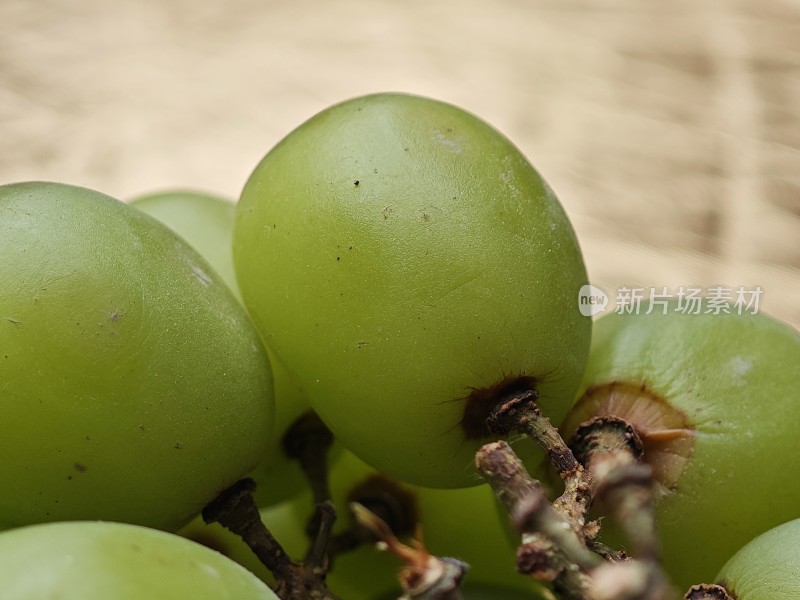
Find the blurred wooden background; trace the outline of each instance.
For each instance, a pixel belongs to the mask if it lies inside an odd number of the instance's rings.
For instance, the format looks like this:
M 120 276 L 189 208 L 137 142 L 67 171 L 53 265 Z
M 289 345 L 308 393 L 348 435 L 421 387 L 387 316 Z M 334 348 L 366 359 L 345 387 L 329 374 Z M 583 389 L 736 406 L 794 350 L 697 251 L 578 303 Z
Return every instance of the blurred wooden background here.
M 303 120 L 332 103 L 363 93 L 392 90 L 424 94 L 455 103 L 485 118 L 513 140 L 553 185 L 577 229 L 593 282 L 611 294 L 620 286 L 762 287 L 761 309 L 800 326 L 800 4 L 795 0 L 639 0 L 372 0 L 294 0 L 208 0 L 1 0 L 0 5 L 0 184 L 29 179 L 57 180 L 91 187 L 123 199 L 163 187 L 193 187 L 236 197 L 253 167 L 273 144 Z

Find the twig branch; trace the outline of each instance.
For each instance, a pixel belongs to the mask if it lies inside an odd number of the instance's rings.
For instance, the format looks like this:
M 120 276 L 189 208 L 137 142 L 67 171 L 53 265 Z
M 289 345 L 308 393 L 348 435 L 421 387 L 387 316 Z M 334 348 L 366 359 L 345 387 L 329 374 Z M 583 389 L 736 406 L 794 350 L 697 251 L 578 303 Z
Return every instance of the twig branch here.
M 476 466 L 493 489 L 498 497 L 505 505 L 517 530 L 523 533 L 541 533 L 553 542 L 565 555 L 567 559 L 583 569 L 588 569 L 598 565 L 603 560 L 587 549 L 582 538 L 573 528 L 570 522 L 550 504 L 539 483 L 530 477 L 521 461 L 506 442 L 502 441 L 484 445 L 476 455 Z
M 619 417 L 606 416 L 590 419 L 579 426 L 570 444 L 575 455 L 590 473 L 592 495 L 595 501 L 605 507 L 625 533 L 633 549 L 631 554 L 637 561 L 606 565 L 593 574 L 595 592 L 599 598 L 629 598 L 633 600 L 658 600 L 671 598 L 673 593 L 659 564 L 660 551 L 653 506 L 653 479 L 651 467 L 641 462 L 644 453 L 642 441 L 632 425 Z
M 583 541 L 569 522 L 549 504 L 542 491 L 539 483 L 531 478 L 521 461 L 505 441 L 485 444 L 476 454 L 476 466 L 495 492 L 499 500 L 505 505 L 515 524 L 525 535 L 518 556 L 518 570 L 532 574 L 541 580 L 551 583 L 569 600 L 583 600 L 588 597 L 588 580 L 582 570 L 596 565 L 602 560 L 584 547 Z
M 585 466 L 592 476 L 592 494 L 595 500 L 607 508 L 611 515 L 622 527 L 633 548 L 632 555 L 640 559 L 657 562 L 661 556 L 653 509 L 653 478 L 650 466 L 641 462 L 644 453 L 642 440 L 632 426 L 625 420 L 611 416 L 592 418 L 579 426 L 570 444 L 576 456 Z
M 269 531 L 262 521 L 252 494 L 256 486 L 252 479 L 243 479 L 224 491 L 204 509 L 202 515 L 207 524 L 217 522 L 241 537 L 276 578 L 276 594 L 283 600 L 339 600 L 327 588 L 325 584 L 324 552 L 312 552 L 313 559 L 302 563 L 292 561 L 280 544 Z M 322 503 L 328 505 L 322 512 L 320 531 L 311 548 L 325 548 L 330 528 L 335 517 L 335 510 L 331 503 Z
M 203 519 L 208 524 L 217 522 L 243 539 L 253 551 L 262 563 L 279 579 L 290 576 L 292 561 L 280 544 L 262 522 L 258 508 L 252 497 L 257 484 L 251 479 L 247 478 L 241 480 L 221 493 L 217 498 L 206 506 L 202 512 Z
M 508 509 L 516 523 L 526 534 L 518 554 L 518 569 L 533 573 L 542 580 L 551 581 L 555 590 L 570 599 L 667 600 L 673 593 L 658 563 L 659 547 L 653 512 L 652 475 L 650 467 L 642 463 L 643 445 L 635 430 L 625 421 L 614 417 L 595 419 L 581 426 L 569 447 L 535 403 L 539 395 L 534 389 L 514 393 L 502 401 L 486 420 L 489 430 L 498 434 L 522 433 L 532 438 L 544 451 L 564 483 L 564 492 L 552 504 L 548 503 L 537 483 L 530 479 L 521 463 L 506 444 L 487 444 L 476 455 L 479 469 Z M 615 553 L 594 541 L 600 527 L 597 522 L 586 523 L 587 512 L 595 501 L 605 505 L 633 542 L 635 560 L 630 560 L 622 553 Z
M 494 410 L 487 419 L 487 425 L 490 431 L 499 435 L 507 435 L 511 433 L 525 434 L 536 442 L 543 450 L 565 485 L 564 493 L 552 503 L 562 515 L 569 520 L 576 530 L 582 529 L 585 524 L 586 514 L 592 502 L 590 476 L 564 441 L 558 431 L 543 414 L 536 403 L 538 395 L 532 389 L 509 397 Z

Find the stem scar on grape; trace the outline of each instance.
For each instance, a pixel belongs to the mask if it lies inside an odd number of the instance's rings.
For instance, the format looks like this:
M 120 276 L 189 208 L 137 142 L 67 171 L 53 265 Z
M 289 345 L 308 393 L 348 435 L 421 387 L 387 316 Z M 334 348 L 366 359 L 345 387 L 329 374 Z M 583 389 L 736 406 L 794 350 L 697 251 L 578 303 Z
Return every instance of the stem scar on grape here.
M 616 416 L 630 423 L 642 441 L 644 448 L 643 461 L 651 466 L 656 484 L 656 498 L 662 497 L 674 489 L 689 462 L 694 449 L 695 431 L 687 415 L 670 404 L 668 400 L 658 393 L 646 382 L 629 382 L 617 380 L 588 387 L 568 415 L 561 427 L 565 439 L 571 439 L 580 424 L 593 417 Z
M 486 388 L 471 388 L 469 395 L 461 399 L 465 401 L 463 415 L 460 424 L 467 440 L 484 439 L 490 437 L 491 433 L 487 424 L 487 419 L 505 398 L 528 391 L 533 391 L 538 399 L 539 393 L 537 387 L 542 381 L 539 377 L 528 375 L 506 375 L 500 380 Z
M 363 506 L 382 520 L 397 537 L 408 537 L 414 534 L 420 520 L 420 512 L 416 495 L 400 484 L 380 474 L 373 474 L 354 486 L 347 497 L 347 505 L 352 507 L 353 503 Z M 361 524 L 354 518 L 350 527 L 332 538 L 329 550 L 332 560 L 337 556 L 355 549 L 365 543 L 374 543 L 376 539 L 373 532 Z

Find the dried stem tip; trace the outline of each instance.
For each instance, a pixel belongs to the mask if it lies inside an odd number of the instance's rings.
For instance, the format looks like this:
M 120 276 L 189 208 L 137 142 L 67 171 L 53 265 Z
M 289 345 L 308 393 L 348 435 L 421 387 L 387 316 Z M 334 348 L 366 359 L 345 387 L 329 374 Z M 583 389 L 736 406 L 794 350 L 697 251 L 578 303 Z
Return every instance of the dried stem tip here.
M 541 534 L 548 542 L 539 541 L 518 555 L 518 568 L 531 573 L 540 573 L 546 581 L 565 576 L 573 580 L 577 572 L 573 566 L 586 569 L 596 566 L 602 559 L 587 549 L 579 535 L 566 518 L 549 503 L 542 490 L 540 484 L 529 475 L 523 464 L 507 443 L 500 441 L 484 445 L 476 454 L 476 464 L 482 475 L 491 486 L 499 500 L 505 505 L 515 524 L 522 532 Z M 580 587 L 580 582 L 574 580 L 572 587 Z
M 504 436 L 514 433 L 524 434 L 532 439 L 545 451 L 550 461 L 563 480 L 571 479 L 580 470 L 580 466 L 557 430 L 541 412 L 536 402 L 539 394 L 534 390 L 525 390 L 509 397 L 493 410 L 486 421 L 487 426 L 492 433 Z
M 351 503 L 350 507 L 356 520 L 362 525 L 372 531 L 383 549 L 388 550 L 403 560 L 406 565 L 400 572 L 400 582 L 405 593 L 403 598 L 410 600 L 462 600 L 460 586 L 469 566 L 455 558 L 441 558 L 431 555 L 425 548 L 420 533 L 412 546 L 408 546 L 399 541 L 386 523 L 364 506 L 357 503 Z
M 206 523 L 222 522 L 234 512 L 235 512 L 238 506 L 249 504 L 250 498 L 256 487 L 255 481 L 249 478 L 245 478 L 240 480 L 222 492 L 203 509 L 202 514 L 203 518 Z
M 302 461 L 304 457 L 321 449 L 326 450 L 334 443 L 333 434 L 317 415 L 313 411 L 309 411 L 297 418 L 284 436 L 283 441 L 284 450 L 289 457 Z
M 570 447 L 578 460 L 586 467 L 593 458 L 602 454 L 613 453 L 622 453 L 627 454 L 635 461 L 641 460 L 644 454 L 644 447 L 640 437 L 632 425 L 623 419 L 610 415 L 591 418 L 580 425 L 576 431 L 570 443 Z
M 724 587 L 714 584 L 699 584 L 691 587 L 687 593 L 683 596 L 683 600 L 734 600 L 733 598 Z
M 478 450 L 475 459 L 478 470 L 490 485 L 498 498 L 506 507 L 512 514 L 517 504 L 540 489 L 540 484 L 530 476 L 521 461 L 505 441 L 487 443 Z
M 552 583 L 560 576 L 563 570 L 563 561 L 557 560 L 561 557 L 554 557 L 554 545 L 542 536 L 530 536 L 529 540 L 519 546 L 516 555 L 516 568 L 519 573 L 530 575 L 540 582 Z
M 244 478 L 225 490 L 202 510 L 203 520 L 208 524 L 217 522 L 243 539 L 268 569 L 279 579 L 289 577 L 293 564 L 290 558 L 262 522 L 258 508 L 252 495 L 257 485 L 252 479 Z

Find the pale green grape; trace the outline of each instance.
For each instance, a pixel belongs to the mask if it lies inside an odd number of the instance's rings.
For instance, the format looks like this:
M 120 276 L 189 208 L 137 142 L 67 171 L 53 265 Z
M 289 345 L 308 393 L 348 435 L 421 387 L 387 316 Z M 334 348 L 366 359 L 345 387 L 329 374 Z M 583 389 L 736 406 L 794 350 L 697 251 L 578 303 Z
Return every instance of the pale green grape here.
M 712 578 L 728 557 L 752 537 L 784 521 L 800 516 L 800 482 L 789 474 L 800 472 L 800 455 L 797 451 L 797 424 L 800 419 L 800 369 L 800 334 L 790 327 L 761 314 L 719 314 L 683 315 L 672 308 L 667 314 L 611 314 L 596 321 L 593 345 L 580 400 L 563 424 L 563 433 L 568 439 L 579 423 L 596 415 L 613 414 L 629 420 L 643 438 L 646 460 L 653 468 L 657 483 L 656 516 L 663 547 L 664 565 L 680 589 Z
M 767 531 L 748 543 L 725 564 L 715 580 L 725 587 L 736 600 L 795 600 L 800 597 L 800 519 L 795 519 Z M 713 540 L 708 541 L 713 544 Z
M 172 534 L 132 525 L 106 522 L 51 523 L 29 526 L 0 533 L 0 596 L 15 600 L 145 600 L 277 600 L 277 596 L 260 580 L 241 566 L 208 548 Z
M 237 297 L 240 297 L 234 271 L 232 249 L 232 237 L 235 215 L 235 204 L 215 195 L 189 190 L 166 190 L 137 198 L 131 201 L 132 205 L 156 218 L 180 235 L 205 257 Z M 250 475 L 257 482 L 256 499 L 261 506 L 274 505 L 298 493 L 308 485 L 297 461 L 290 458 L 285 453 L 282 442 L 287 431 L 298 417 L 310 410 L 310 406 L 303 393 L 286 368 L 267 346 L 267 351 L 272 368 L 275 400 L 275 430 L 264 459 Z
M 490 438 L 483 422 L 502 396 L 525 389 L 536 389 L 544 412 L 557 423 L 568 409 L 583 372 L 589 348 L 591 321 L 578 312 L 578 294 L 587 277 L 574 232 L 555 195 L 525 158 L 506 138 L 476 117 L 446 103 L 404 94 L 378 94 L 349 100 L 323 111 L 293 131 L 265 156 L 247 182 L 238 205 L 234 239 L 234 260 L 244 301 L 267 342 L 293 371 L 315 410 L 347 447 L 381 471 L 412 483 L 438 487 L 464 487 L 479 484 L 472 457 L 479 446 Z M 517 448 L 535 451 L 531 443 Z
M 232 252 L 232 231 L 235 215 L 235 204 L 219 196 L 199 191 L 185 189 L 174 189 L 143 195 L 130 200 L 131 205 L 157 219 L 183 238 L 204 257 L 236 296 L 241 297 L 236 283 Z
M 207 524 L 203 521 L 202 516 L 198 516 L 178 532 L 179 535 L 215 550 L 240 564 L 270 586 L 275 583 L 275 578 L 245 542 L 238 536 L 217 523 Z M 294 505 L 295 499 L 291 499 L 281 503 L 260 509 L 261 518 L 288 554 L 296 560 L 301 560 L 308 546 L 308 539 L 305 533 L 305 521 L 300 517 Z
M 0 483 L 4 491 L 0 499 L 0 528 L 46 521 L 97 519 L 123 521 L 167 529 L 178 529 L 224 489 L 249 472 L 264 456 L 272 429 L 274 414 L 271 371 L 264 348 L 246 313 L 206 261 L 184 241 L 151 217 L 98 192 L 62 184 L 37 182 L 0 186 L 0 457 Z

